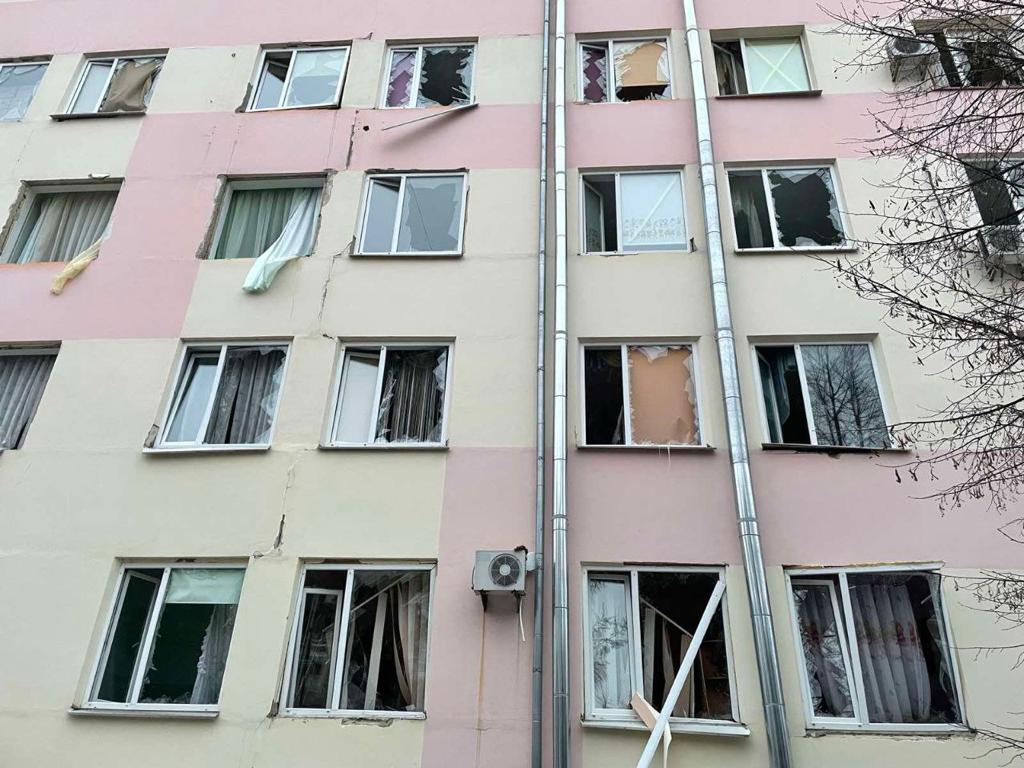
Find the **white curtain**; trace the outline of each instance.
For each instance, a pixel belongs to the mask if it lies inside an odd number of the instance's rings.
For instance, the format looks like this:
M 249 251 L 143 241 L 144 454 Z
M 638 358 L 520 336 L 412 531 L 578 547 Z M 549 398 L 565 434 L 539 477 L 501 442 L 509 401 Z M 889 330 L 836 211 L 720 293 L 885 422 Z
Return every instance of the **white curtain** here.
M 853 717 L 853 712 L 848 673 L 839 636 L 841 630 L 834 614 L 831 591 L 828 586 L 793 585 L 799 620 L 802 647 L 814 712 L 820 715 L 839 717 Z
M 424 703 L 426 668 L 427 620 L 429 593 L 429 573 L 423 571 L 397 583 L 389 591 L 389 601 L 394 619 L 392 626 L 395 651 L 393 660 L 398 683 L 408 711 L 422 711 Z
M 0 355 L 0 451 L 19 447 L 38 406 L 55 360 L 55 355 L 19 355 Z
M 306 255 L 311 251 L 317 205 L 320 189 L 301 190 L 304 194 L 297 195 L 293 194 L 291 202 L 291 213 L 277 239 L 258 257 L 247 275 L 242 288 L 248 293 L 262 293 L 270 287 L 278 272 L 290 261 Z
M 197 663 L 196 676 L 189 702 L 191 704 L 217 704 L 227 658 L 237 609 L 237 605 L 217 605 L 213 610 L 204 636 L 200 657 Z
M 230 348 L 227 354 L 205 440 L 209 444 L 258 444 L 267 442 L 276 407 L 286 351 L 278 347 Z
M 376 442 L 439 442 L 442 436 L 443 410 L 447 365 L 447 350 L 429 349 L 425 350 L 388 350 L 377 425 Z
M 282 235 L 297 209 L 301 209 L 310 198 L 315 200 L 321 193 L 321 187 L 299 187 L 301 188 L 241 189 L 232 191 L 229 206 L 216 251 L 212 254 L 213 259 L 256 258 L 271 248 Z M 312 244 L 312 227 L 309 226 L 305 239 L 293 233 L 288 240 L 301 255 L 307 255 Z
M 117 198 L 117 191 L 92 192 L 88 191 L 54 193 L 39 193 L 33 200 L 31 209 L 8 261 L 15 264 L 42 262 L 68 262 L 93 245 L 103 237 L 108 227 L 110 216 Z
M 632 685 L 630 672 L 629 613 L 628 589 L 625 580 L 600 578 L 591 578 L 589 584 L 589 626 L 594 686 L 594 706 L 598 709 L 627 709 L 632 695 Z

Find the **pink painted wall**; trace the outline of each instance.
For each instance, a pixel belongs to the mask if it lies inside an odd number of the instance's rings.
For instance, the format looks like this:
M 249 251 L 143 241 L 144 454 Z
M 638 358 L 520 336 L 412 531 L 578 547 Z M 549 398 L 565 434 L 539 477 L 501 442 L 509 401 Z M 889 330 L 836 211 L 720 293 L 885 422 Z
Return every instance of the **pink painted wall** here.
M 615 0 L 567 0 L 567 27 L 570 32 L 583 33 L 636 30 L 683 29 L 682 0 L 638 0 L 626 3 Z M 696 0 L 696 10 L 700 27 L 706 29 L 757 27 L 828 22 L 829 16 L 818 6 L 835 4 L 835 0 L 819 4 L 816 0 L 779 0 L 759 3 L 743 2 L 726 3 L 719 0 Z

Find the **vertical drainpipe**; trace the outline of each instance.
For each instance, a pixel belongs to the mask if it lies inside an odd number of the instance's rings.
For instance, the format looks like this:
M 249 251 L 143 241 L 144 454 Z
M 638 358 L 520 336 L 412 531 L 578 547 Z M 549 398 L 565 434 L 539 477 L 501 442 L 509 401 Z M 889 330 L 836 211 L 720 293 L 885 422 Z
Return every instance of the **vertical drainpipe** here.
M 755 650 L 764 710 L 771 768 L 791 768 L 791 756 L 782 694 L 779 664 L 751 478 L 726 273 L 708 100 L 694 0 L 683 0 L 686 34 L 693 90 L 704 217 L 716 336 L 720 367 L 740 540 L 751 613 Z

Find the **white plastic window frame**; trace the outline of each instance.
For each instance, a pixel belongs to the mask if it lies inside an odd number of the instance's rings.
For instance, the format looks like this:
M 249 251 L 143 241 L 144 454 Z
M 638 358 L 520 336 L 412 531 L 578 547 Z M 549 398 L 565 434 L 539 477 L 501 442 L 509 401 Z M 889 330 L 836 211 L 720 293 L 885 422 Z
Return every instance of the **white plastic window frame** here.
M 811 163 L 809 164 L 793 164 L 778 166 L 726 166 L 726 175 L 729 188 L 730 223 L 735 251 L 741 253 L 846 251 L 851 250 L 850 239 L 850 230 L 845 203 L 834 163 Z M 843 242 L 836 245 L 786 246 L 781 244 L 775 207 L 769 176 L 769 172 L 802 171 L 809 170 L 828 170 L 842 229 Z M 733 209 L 731 189 L 731 176 L 732 172 L 760 172 L 762 179 L 773 243 L 771 247 L 762 247 L 740 248 L 735 222 L 735 213 Z
M 297 583 L 285 662 L 280 689 L 280 713 L 285 716 L 307 718 L 349 718 L 383 720 L 401 719 L 414 720 L 425 720 L 427 705 L 425 696 L 423 711 L 410 711 L 343 709 L 338 707 L 344 680 L 345 655 L 348 633 L 354 577 L 357 572 L 374 571 L 399 571 L 403 572 L 428 571 L 430 575 L 427 623 L 426 668 L 429 673 L 435 593 L 436 563 L 399 561 L 395 562 L 352 563 L 304 563 Z M 296 650 L 305 610 L 305 595 L 312 593 L 335 591 L 304 587 L 307 573 L 314 570 L 347 572 L 346 583 L 340 606 L 340 616 L 332 656 L 332 678 L 329 694 L 333 706 L 326 708 L 298 708 L 288 706 L 294 674 Z
M 128 714 L 134 712 L 146 712 L 217 715 L 221 704 L 138 703 L 138 699 L 145 680 L 145 670 L 150 662 L 171 573 L 175 569 L 225 569 L 247 571 L 246 563 L 166 562 L 126 561 L 121 563 L 115 589 L 104 618 L 104 634 L 91 666 L 80 709 L 121 712 Z M 129 688 L 128 702 L 109 702 L 94 699 L 102 679 L 120 612 L 127 583 L 128 570 L 163 570 L 150 614 L 147 618 L 142 641 Z
M 246 108 L 246 112 L 260 112 L 331 107 L 339 106 L 351 54 L 351 46 L 347 44 L 333 45 L 298 47 L 270 47 L 262 49 L 258 61 L 250 98 Z M 332 99 L 318 104 L 285 106 L 294 70 L 295 60 L 297 53 L 312 52 L 331 52 L 333 51 L 345 51 L 345 59 L 339 74 L 339 80 Z M 280 54 L 291 53 L 286 79 L 282 87 L 281 97 L 277 106 L 258 108 L 254 106 L 258 103 L 264 80 L 263 76 L 268 54 Z
M 815 90 L 814 81 L 808 60 L 807 47 L 804 35 L 800 33 L 742 37 L 726 39 L 715 39 L 712 43 L 740 42 L 741 62 L 743 68 L 744 80 L 747 84 L 747 93 L 741 94 L 723 94 L 719 91 L 720 96 L 752 96 L 798 94 L 811 92 Z M 797 40 L 802 63 L 808 84 L 808 88 L 786 91 L 751 91 L 749 87 L 747 47 L 747 42 L 778 41 L 792 39 Z M 736 74 L 734 68 L 734 79 Z
M 429 449 L 446 447 L 448 443 L 448 427 L 451 398 L 454 343 L 450 341 L 417 340 L 394 342 L 355 342 L 343 343 L 340 347 L 334 380 L 324 445 L 331 448 L 340 448 L 394 450 L 425 448 Z M 386 365 L 386 355 L 388 350 L 444 349 L 446 354 L 445 389 L 442 408 L 442 424 L 440 441 L 435 442 L 376 442 L 375 437 L 379 414 L 381 395 Z M 380 355 L 368 434 L 366 442 L 356 443 L 343 442 L 336 439 L 341 411 L 341 399 L 348 370 L 348 356 L 350 352 L 379 351 Z
M 166 58 L 166 52 L 151 54 L 141 54 L 87 58 L 81 74 L 71 97 L 67 102 L 64 113 L 77 115 L 98 114 L 98 110 L 107 94 L 112 79 L 118 68 L 118 64 L 123 61 L 132 61 L 144 59 L 161 61 L 161 71 Z M 110 71 L 103 88 L 96 102 L 90 110 L 78 113 L 73 112 L 76 102 L 88 76 L 90 70 L 94 64 L 111 64 Z M 151 86 L 150 95 L 155 87 L 159 75 L 159 71 Z M 139 114 L 144 114 L 148 109 L 148 105 Z
M 634 447 L 660 449 L 673 451 L 705 448 L 709 446 L 701 407 L 702 403 L 701 373 L 696 339 L 679 340 L 586 342 L 580 345 L 579 365 L 580 409 L 579 417 L 581 426 L 579 443 L 580 447 L 621 448 Z M 700 441 L 692 444 L 661 444 L 635 443 L 632 438 L 631 409 L 629 378 L 628 353 L 630 347 L 649 347 L 651 346 L 687 347 L 690 351 L 690 368 L 695 402 L 694 406 Z M 619 348 L 622 362 L 623 424 L 625 442 L 621 445 L 600 443 L 588 443 L 586 435 L 586 351 L 613 350 Z
M 584 722 L 627 725 L 640 724 L 640 719 L 632 709 L 597 709 L 594 703 L 594 687 L 589 612 L 589 583 L 591 574 L 622 574 L 627 585 L 630 605 L 630 636 L 631 676 L 633 691 L 642 690 L 643 670 L 642 648 L 640 640 L 639 589 L 639 574 L 660 572 L 679 574 L 717 574 L 722 583 L 726 583 L 726 568 L 722 566 L 631 566 L 590 563 L 583 566 L 582 581 L 582 617 L 584 680 Z M 742 728 L 739 712 L 728 605 L 728 590 L 725 591 L 719 607 L 722 617 L 730 690 L 731 720 L 669 717 L 669 724 L 672 732 L 713 733 L 735 731 L 738 727 Z
M 677 172 L 680 178 L 681 206 L 683 217 L 683 227 L 682 240 L 685 246 L 690 238 L 687 207 L 685 168 L 667 168 L 663 169 L 650 168 L 646 169 L 614 170 L 588 170 L 579 172 L 579 220 L 580 254 L 591 255 L 630 254 L 678 252 L 680 249 L 666 248 L 655 248 L 639 250 L 628 250 L 623 248 L 622 227 L 622 208 L 621 177 L 632 175 L 658 175 Z M 619 248 L 614 250 L 588 251 L 586 239 L 586 192 L 587 178 L 594 176 L 613 176 L 615 180 L 616 237 Z M 602 208 L 602 222 L 605 217 Z
M 424 49 L 440 48 L 465 47 L 472 49 L 470 67 L 470 88 L 468 104 L 475 104 L 476 92 L 476 67 L 478 52 L 477 41 L 457 40 L 454 41 L 440 41 L 420 43 L 389 45 L 386 50 L 384 64 L 383 81 L 378 101 L 379 108 L 392 110 L 418 108 L 423 109 L 438 108 L 438 105 L 418 106 Z M 390 83 L 392 58 L 395 52 L 417 52 L 410 87 L 409 104 L 389 106 L 387 100 Z M 451 109 L 460 104 L 442 108 Z
M 854 345 L 867 347 L 872 366 L 876 391 L 880 401 L 887 429 L 892 422 L 881 380 L 878 361 L 873 342 L 869 341 L 834 339 L 836 340 L 786 343 L 782 342 L 756 343 L 752 344 L 752 358 L 753 372 L 758 386 L 758 404 L 764 441 L 768 445 L 789 445 L 785 443 L 772 442 L 765 400 L 766 396 L 759 363 L 758 350 L 764 348 L 792 348 L 796 358 L 810 441 L 809 445 L 824 448 L 846 448 L 850 446 L 834 446 L 818 442 L 802 355 L 801 347 L 820 346 L 845 346 Z M 883 450 L 885 447 L 879 446 L 873 450 Z
M 190 342 L 183 344 L 175 370 L 171 388 L 164 408 L 159 432 L 153 448 L 148 448 L 146 452 L 168 453 L 178 451 L 194 452 L 207 451 L 263 451 L 269 449 L 272 444 L 291 355 L 291 341 L 286 339 L 274 340 L 239 340 L 224 342 Z M 283 348 L 285 353 L 281 374 L 281 382 L 266 443 L 226 444 L 213 444 L 204 442 L 215 402 L 228 350 L 237 347 L 263 347 Z M 199 433 L 200 437 L 197 441 L 167 442 L 165 438 L 185 392 L 185 380 L 190 362 L 196 354 L 218 355 L 218 363 Z
M 941 576 L 942 563 L 910 563 L 879 566 L 853 567 L 803 568 L 786 568 L 786 586 L 794 647 L 801 684 L 804 714 L 808 728 L 817 730 L 858 731 L 886 733 L 953 732 L 968 730 L 960 671 L 944 594 L 942 601 L 939 622 L 950 665 L 950 675 L 953 680 L 957 707 L 962 719 L 962 723 L 877 723 L 868 721 L 867 704 L 856 638 L 856 629 L 851 619 L 853 614 L 847 576 L 857 574 L 914 573 L 933 573 Z M 838 577 L 839 590 L 832 607 L 840 609 L 836 615 L 847 674 L 852 684 L 850 690 L 855 716 L 851 718 L 822 717 L 814 714 L 801 636 L 797 608 L 793 592 L 795 584 L 829 584 L 834 591 L 833 581 L 822 577 Z
M 25 67 L 42 66 L 47 69 L 50 63 L 50 59 L 41 59 L 37 60 L 9 61 L 0 61 L 0 75 L 6 68 L 15 69 L 21 67 Z M 24 120 L 25 114 L 14 120 L 4 120 L 0 119 L 0 123 L 5 122 L 20 122 Z M 36 92 L 38 91 L 38 83 L 32 97 L 26 107 L 26 114 L 31 105 L 31 101 L 34 100 Z
M 577 68 L 578 72 L 577 83 L 579 103 L 584 103 L 585 82 L 584 77 L 584 49 L 588 47 L 592 48 L 606 46 L 607 50 L 606 59 L 606 99 L 601 102 L 585 102 L 588 103 L 631 103 L 631 101 L 620 101 L 617 96 L 617 85 L 615 69 L 615 53 L 614 49 L 615 45 L 652 42 L 663 43 L 667 54 L 667 64 L 669 76 L 668 95 L 659 100 L 671 100 L 675 98 L 675 83 L 673 57 L 669 37 L 656 37 L 585 39 L 579 40 L 577 44 Z
M 364 186 L 362 202 L 362 212 L 359 219 L 359 229 L 355 254 L 361 256 L 390 256 L 405 257 L 428 256 L 459 256 L 463 254 L 469 183 L 467 171 L 442 172 L 376 173 L 368 174 Z M 427 178 L 449 178 L 460 177 L 462 181 L 462 194 L 457 248 L 449 251 L 398 251 L 397 247 L 401 229 L 400 225 L 405 198 L 407 179 L 416 177 Z M 375 179 L 400 179 L 400 186 L 392 232 L 391 248 L 387 251 L 367 251 L 363 249 L 363 242 L 366 232 L 366 223 L 370 213 L 370 203 L 373 184 Z

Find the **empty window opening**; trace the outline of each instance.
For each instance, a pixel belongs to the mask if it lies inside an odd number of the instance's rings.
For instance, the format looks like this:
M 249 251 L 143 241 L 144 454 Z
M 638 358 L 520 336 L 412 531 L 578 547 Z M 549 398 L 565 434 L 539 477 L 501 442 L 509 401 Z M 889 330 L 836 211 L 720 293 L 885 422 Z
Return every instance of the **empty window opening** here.
M 989 30 L 975 29 L 959 34 L 954 30 L 939 31 L 932 34 L 938 53 L 938 66 L 935 78 L 942 84 L 951 87 L 988 87 L 1019 86 L 1024 84 L 1024 65 L 1015 47 L 1003 40 L 999 28 Z
M 464 174 L 405 174 L 401 175 L 371 176 L 368 181 L 359 252 L 365 254 L 430 253 L 458 255 L 462 249 L 466 179 Z
M 6 64 L 0 63 L 0 121 L 18 121 L 23 119 L 48 65 L 46 62 L 19 64 L 10 63 Z
M 682 171 L 663 172 L 629 172 L 582 175 L 584 252 L 618 252 L 672 250 L 687 250 Z
M 89 185 L 76 187 L 29 187 L 26 197 L 20 208 L 21 212 L 5 247 L 3 261 L 10 264 L 22 264 L 44 262 L 68 262 L 94 245 L 109 233 L 110 218 L 118 195 L 119 185 Z
M 780 38 L 743 38 L 731 41 L 714 41 L 715 63 L 720 95 L 734 95 L 801 92 L 810 91 L 810 81 L 800 37 Z
M 14 350 L 0 350 L 0 451 L 20 448 L 42 397 L 56 358 L 57 350 L 18 349 Z
M 821 248 L 842 247 L 846 242 L 843 220 L 840 212 L 833 170 L 828 167 L 812 168 L 768 168 L 752 170 L 732 170 L 728 171 L 737 249 L 770 248 Z
M 444 440 L 449 347 L 387 345 L 376 347 L 346 348 L 337 393 L 331 443 L 336 445 L 405 444 L 442 444 Z
M 286 345 L 261 344 L 257 345 L 224 345 L 216 346 L 191 346 L 187 348 L 159 444 L 161 448 L 234 445 L 268 445 L 277 408 L 287 353 Z
M 692 347 L 685 345 L 621 345 L 613 347 L 585 347 L 584 352 L 584 375 L 585 445 L 697 445 L 701 444 Z
M 215 259 L 257 258 L 271 250 L 280 251 L 282 256 L 308 256 L 312 250 L 323 190 L 322 181 L 318 179 L 302 179 L 290 180 L 278 179 L 273 181 L 229 182 L 222 207 L 222 214 L 215 243 L 210 256 Z
M 475 46 L 470 44 L 438 45 L 399 47 L 390 49 L 388 75 L 382 106 L 387 107 L 415 107 L 454 106 L 472 103 L 473 97 L 473 77 Z
M 89 699 L 92 705 L 217 705 L 225 669 L 244 572 L 242 568 L 190 567 L 128 567 L 123 572 L 116 597 L 113 615 L 101 653 Z
M 122 57 L 89 60 L 73 97 L 68 112 L 72 114 L 145 112 L 164 61 L 162 56 L 144 57 Z
M 671 79 L 667 40 L 603 41 L 587 42 L 580 45 L 579 65 L 581 76 L 580 90 L 583 101 L 590 103 L 663 99 L 671 98 Z M 609 60 L 613 63 L 609 69 Z
M 249 111 L 325 106 L 336 106 L 339 102 L 349 51 L 348 47 L 318 48 L 309 48 L 265 50 L 262 55 L 256 88 L 249 106 Z
M 756 351 L 770 443 L 876 448 L 889 447 L 886 419 L 869 345 L 862 343 L 846 344 L 802 344 L 787 346 L 757 346 Z

